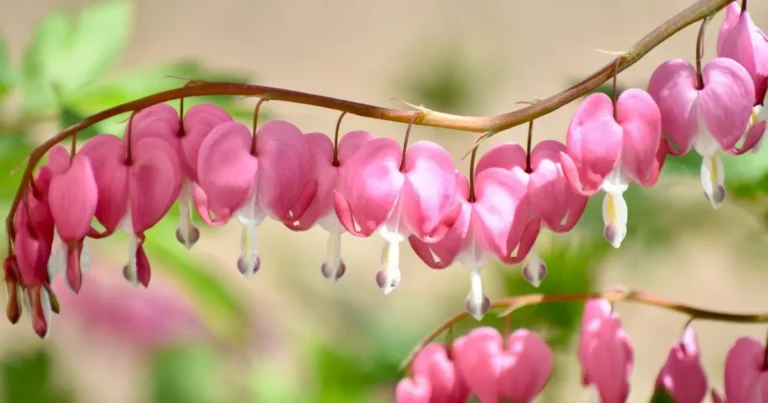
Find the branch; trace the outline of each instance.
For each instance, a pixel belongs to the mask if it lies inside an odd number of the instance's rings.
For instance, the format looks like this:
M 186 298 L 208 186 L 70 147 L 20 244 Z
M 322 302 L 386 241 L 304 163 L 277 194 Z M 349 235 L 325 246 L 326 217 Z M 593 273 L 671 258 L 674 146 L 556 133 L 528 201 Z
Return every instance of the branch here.
M 522 307 L 546 303 L 585 302 L 591 299 L 604 299 L 612 302 L 625 301 L 634 302 L 684 314 L 695 320 L 708 320 L 735 323 L 768 323 L 768 313 L 756 314 L 739 314 L 702 309 L 686 305 L 637 291 L 613 291 L 605 293 L 564 294 L 532 294 L 503 298 L 492 302 L 490 309 L 508 308 L 498 316 L 503 317 Z M 401 369 L 408 367 L 417 353 L 441 334 L 452 327 L 458 322 L 470 316 L 469 312 L 463 311 L 449 318 L 424 338 L 412 351 L 401 365 Z
M 616 74 L 628 68 L 661 43 L 681 30 L 692 24 L 718 12 L 733 0 L 700 0 L 675 15 L 642 38 L 626 53 L 613 60 L 584 80 L 570 88 L 525 108 L 498 115 L 482 116 L 461 116 L 432 111 L 421 113 L 413 124 L 482 133 L 486 137 L 527 122 L 550 113 L 592 91 Z M 109 118 L 125 113 L 143 109 L 156 104 L 189 97 L 212 95 L 257 96 L 282 101 L 332 109 L 374 119 L 406 123 L 411 121 L 414 111 L 392 109 L 291 90 L 257 85 L 195 81 L 184 87 L 162 92 L 119 105 L 90 116 L 59 133 L 42 144 L 31 153 L 18 190 L 5 223 L 10 241 L 13 237 L 13 216 L 24 194 L 37 164 L 50 148 L 80 131 Z

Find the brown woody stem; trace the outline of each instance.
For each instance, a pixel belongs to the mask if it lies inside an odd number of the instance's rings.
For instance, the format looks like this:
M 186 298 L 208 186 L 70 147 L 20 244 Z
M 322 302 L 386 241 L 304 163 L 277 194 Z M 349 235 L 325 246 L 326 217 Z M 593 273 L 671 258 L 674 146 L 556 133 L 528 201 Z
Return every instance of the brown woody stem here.
M 583 302 L 593 299 L 604 299 L 611 302 L 628 301 L 656 307 L 684 314 L 695 320 L 707 320 L 736 323 L 768 323 L 768 312 L 755 314 L 741 314 L 709 310 L 693 307 L 645 293 L 634 291 L 613 291 L 605 293 L 561 294 L 531 294 L 499 299 L 491 303 L 490 309 L 507 308 L 499 316 L 506 316 L 516 309 L 526 306 L 549 303 Z M 449 318 L 424 338 L 412 351 L 402 364 L 401 368 L 407 367 L 419 351 L 448 329 L 453 327 L 456 323 L 470 316 L 468 312 L 462 311 Z
M 615 74 L 631 66 L 657 46 L 681 30 L 717 12 L 733 0 L 698 0 L 657 27 L 634 44 L 627 53 L 611 61 L 579 83 L 530 106 L 498 115 L 480 116 L 463 116 L 437 112 L 421 113 L 413 124 L 482 133 L 486 137 L 550 113 L 592 91 L 604 83 Z M 102 121 L 121 114 L 142 109 L 156 104 L 189 97 L 219 95 L 267 97 L 271 100 L 302 104 L 338 110 L 369 118 L 406 123 L 410 122 L 414 112 L 409 110 L 397 110 L 329 97 L 285 89 L 247 84 L 192 81 L 183 87 L 158 93 L 113 107 L 90 116 L 64 130 L 48 140 L 31 152 L 21 183 L 6 220 L 6 227 L 9 237 L 13 237 L 13 215 L 37 164 L 50 148 L 78 132 Z

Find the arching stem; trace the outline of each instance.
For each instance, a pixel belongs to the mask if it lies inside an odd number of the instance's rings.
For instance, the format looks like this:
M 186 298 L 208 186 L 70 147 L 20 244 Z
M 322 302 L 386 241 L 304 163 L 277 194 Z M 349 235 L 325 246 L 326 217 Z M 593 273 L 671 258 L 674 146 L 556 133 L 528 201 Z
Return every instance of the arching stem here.
M 338 147 L 339 139 L 340 127 L 342 120 L 347 113 L 345 110 L 340 115 L 337 121 L 335 129 L 333 147 L 333 159 L 332 164 L 337 167 L 340 165 L 338 157 Z
M 476 157 L 478 148 L 474 147 L 471 152 L 470 160 L 469 165 L 470 163 L 469 176 L 469 193 L 468 202 L 475 202 L 475 191 L 474 187 L 475 181 L 475 173 Z
M 413 114 L 413 115 L 408 125 L 404 138 L 400 168 L 400 171 L 403 172 L 405 171 L 407 147 L 408 147 L 411 130 L 415 122 L 420 115 L 421 117 L 421 112 L 417 112 Z
M 269 100 L 269 98 L 265 97 L 259 99 L 255 106 L 253 115 L 252 126 L 252 131 L 253 137 L 252 135 L 251 154 L 253 155 L 257 155 L 257 135 L 256 135 L 258 124 L 258 120 L 260 108 L 263 103 Z
M 708 25 L 712 18 L 712 16 L 708 16 L 703 19 L 700 26 L 697 37 L 696 60 L 697 82 L 697 89 L 702 90 L 704 87 L 702 72 L 702 60 L 704 56 L 704 42 L 706 29 Z

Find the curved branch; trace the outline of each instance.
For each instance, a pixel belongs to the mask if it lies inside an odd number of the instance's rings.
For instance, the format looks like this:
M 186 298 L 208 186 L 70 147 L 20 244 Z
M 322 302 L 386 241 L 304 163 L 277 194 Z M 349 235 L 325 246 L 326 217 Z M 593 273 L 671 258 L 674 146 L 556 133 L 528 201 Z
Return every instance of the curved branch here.
M 768 323 L 768 312 L 756 314 L 741 314 L 708 310 L 690 306 L 637 291 L 613 291 L 604 293 L 564 294 L 532 294 L 503 298 L 492 302 L 490 309 L 508 308 L 498 316 L 503 317 L 522 307 L 546 303 L 585 302 L 591 299 L 604 299 L 612 302 L 627 301 L 653 306 L 687 315 L 692 319 L 701 320 L 708 320 L 735 323 Z M 401 365 L 401 370 L 409 365 L 417 353 L 441 334 L 452 327 L 458 322 L 470 316 L 468 312 L 464 311 L 454 315 L 448 319 L 424 338 L 412 351 Z
M 584 80 L 570 88 L 525 108 L 498 115 L 484 116 L 462 116 L 424 110 L 414 124 L 419 125 L 446 128 L 481 133 L 486 137 L 550 113 L 592 91 L 612 77 L 635 63 L 657 46 L 684 28 L 719 11 L 733 0 L 698 0 L 689 7 L 675 15 L 642 38 L 626 53 L 613 60 Z M 269 99 L 333 109 L 368 118 L 406 123 L 410 122 L 413 116 L 413 110 L 398 110 L 280 88 L 243 84 L 194 81 L 184 87 L 162 92 L 119 105 L 88 117 L 59 133 L 42 144 L 31 153 L 18 190 L 6 220 L 6 227 L 10 243 L 14 235 L 13 226 L 13 216 L 39 161 L 50 148 L 80 131 L 109 118 L 125 113 L 140 110 L 156 104 L 183 98 L 210 95 L 231 95 L 268 97 Z

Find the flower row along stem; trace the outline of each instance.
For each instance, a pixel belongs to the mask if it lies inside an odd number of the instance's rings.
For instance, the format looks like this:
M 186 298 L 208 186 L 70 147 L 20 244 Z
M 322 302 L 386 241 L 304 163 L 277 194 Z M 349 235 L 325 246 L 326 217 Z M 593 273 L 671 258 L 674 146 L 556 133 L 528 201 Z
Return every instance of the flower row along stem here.
M 368 118 L 405 123 L 411 122 L 415 111 L 392 109 L 286 89 L 237 83 L 224 83 L 193 80 L 183 87 L 158 93 L 113 107 L 90 116 L 60 132 L 33 150 L 28 159 L 19 188 L 11 206 L 10 212 L 6 219 L 6 228 L 10 245 L 14 236 L 13 217 L 33 175 L 36 165 L 53 146 L 83 130 L 102 121 L 125 113 L 137 111 L 156 104 L 190 97 L 218 95 L 255 96 L 274 100 L 333 109 Z M 721 10 L 733 0 L 699 0 L 690 6 L 672 17 L 639 40 L 627 52 L 613 60 L 576 85 L 527 107 L 498 115 L 480 116 L 465 116 L 448 114 L 435 111 L 423 110 L 413 124 L 481 133 L 483 138 L 527 122 L 550 113 L 592 91 L 620 72 L 628 68 L 661 43 L 681 30 Z
M 656 307 L 686 315 L 692 320 L 706 320 L 735 323 L 768 323 L 768 312 L 753 314 L 741 314 L 710 310 L 698 308 L 637 291 L 623 291 L 619 290 L 603 293 L 559 294 L 531 294 L 502 298 L 491 302 L 490 309 L 497 309 L 506 308 L 498 317 L 505 317 L 514 311 L 522 307 L 546 303 L 585 302 L 592 299 L 603 299 L 611 302 L 628 301 Z M 411 352 L 401 365 L 401 370 L 408 367 L 417 353 L 441 334 L 450 329 L 458 322 L 471 316 L 467 311 L 462 311 L 449 318 L 425 337 Z

